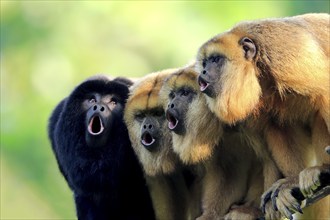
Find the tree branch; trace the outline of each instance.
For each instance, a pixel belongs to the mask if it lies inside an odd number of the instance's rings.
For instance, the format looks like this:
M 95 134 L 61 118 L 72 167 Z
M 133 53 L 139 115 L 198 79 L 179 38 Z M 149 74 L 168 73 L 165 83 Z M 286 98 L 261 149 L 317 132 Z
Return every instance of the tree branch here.
M 322 188 L 318 191 L 314 193 L 311 197 L 307 198 L 304 200 L 302 202 L 301 208 L 303 208 L 309 206 L 323 198 L 329 195 L 330 195 L 330 185 L 329 185 Z

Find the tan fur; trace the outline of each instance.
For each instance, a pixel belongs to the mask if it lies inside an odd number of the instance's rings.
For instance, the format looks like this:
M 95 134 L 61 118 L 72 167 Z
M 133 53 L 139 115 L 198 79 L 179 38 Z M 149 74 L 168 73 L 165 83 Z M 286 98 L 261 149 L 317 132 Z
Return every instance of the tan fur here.
M 329 164 L 330 158 L 324 152 L 324 148 L 330 144 L 330 76 L 329 62 L 330 50 L 330 14 L 306 14 L 293 17 L 273 19 L 267 19 L 240 23 L 230 30 L 219 35 L 204 44 L 200 49 L 198 55 L 199 64 L 198 71 L 202 70 L 201 60 L 213 53 L 222 53 L 227 59 L 223 67 L 219 81 L 221 89 L 216 98 L 207 97 L 208 106 L 222 121 L 233 124 L 243 120 L 247 120 L 247 126 L 256 134 L 260 133 L 277 165 L 285 176 L 295 176 L 295 182 L 300 171 L 311 164 L 311 155 L 315 155 L 316 165 Z M 248 37 L 255 43 L 257 52 L 252 61 L 245 59 L 243 50 L 239 42 L 243 37 Z M 313 218 L 330 217 L 328 206 L 319 211 Z M 306 126 L 312 129 L 312 133 L 306 132 Z M 311 178 L 306 176 L 304 182 Z
M 199 91 L 197 96 L 190 105 L 187 115 L 190 116 L 186 119 L 187 127 L 189 130 L 185 136 L 176 135 L 172 135 L 173 141 L 173 149 L 175 153 L 177 153 L 182 161 L 187 164 L 193 164 L 207 159 L 212 155 L 213 149 L 220 141 L 222 134 L 222 127 L 218 120 L 214 120 L 214 115 L 208 110 L 205 99 Z M 198 87 L 196 84 L 196 73 L 193 68 L 182 69 L 178 71 L 171 77 L 167 80 L 162 89 L 160 95 L 165 109 L 168 102 L 168 95 L 172 89 L 182 87 L 183 85 L 187 85 L 191 87 L 196 91 L 198 91 Z M 201 111 L 205 114 L 200 114 Z
M 188 130 L 183 136 L 172 132 L 174 152 L 178 154 L 181 160 L 186 164 L 193 164 L 198 167 L 198 174 L 200 177 L 202 215 L 198 219 L 218 219 L 226 217 L 227 219 L 236 218 L 254 219 L 260 215 L 260 210 L 258 211 L 263 182 L 261 166 L 254 153 L 246 144 L 241 133 L 230 131 L 224 131 L 221 123 L 207 107 L 205 98 L 199 91 L 198 85 L 196 83 L 197 72 L 195 72 L 193 64 L 177 71 L 167 78 L 160 92 L 160 94 L 165 109 L 169 100 L 169 95 L 171 91 L 184 87 L 190 87 L 196 94 L 189 106 L 185 120 L 185 126 Z M 236 209 L 235 213 L 230 212 L 230 207 L 235 204 L 240 202 L 246 205 L 246 208 Z M 219 144 L 222 139 L 223 143 Z
M 124 114 L 124 119 L 127 125 L 132 146 L 144 170 L 151 196 L 157 220 L 165 220 L 188 219 L 189 211 L 187 205 L 189 201 L 189 196 L 185 181 L 182 172 L 182 166 L 172 149 L 172 144 L 171 135 L 165 122 L 161 126 L 162 137 L 161 144 L 155 151 L 148 151 L 141 143 L 141 122 L 137 121 L 136 115 L 140 112 L 150 112 L 157 108 L 163 108 L 159 98 L 159 91 L 163 83 L 164 78 L 175 71 L 174 68 L 149 74 L 137 81 L 131 88 Z M 166 121 L 164 115 L 164 122 Z
M 124 114 L 124 119 L 127 125 L 132 145 L 141 163 L 146 174 L 150 176 L 154 176 L 158 174 L 168 174 L 174 171 L 176 167 L 177 158 L 171 149 L 172 145 L 171 136 L 165 124 L 163 129 L 164 135 L 168 139 L 163 141 L 164 145 L 156 152 L 151 152 L 145 149 L 143 145 L 140 142 L 141 132 L 140 124 L 135 118 L 135 114 L 143 110 L 149 110 L 158 107 L 162 107 L 162 106 L 158 98 L 158 94 L 163 82 L 164 78 L 175 70 L 166 70 L 164 71 L 158 72 L 150 74 L 142 78 L 131 87 Z

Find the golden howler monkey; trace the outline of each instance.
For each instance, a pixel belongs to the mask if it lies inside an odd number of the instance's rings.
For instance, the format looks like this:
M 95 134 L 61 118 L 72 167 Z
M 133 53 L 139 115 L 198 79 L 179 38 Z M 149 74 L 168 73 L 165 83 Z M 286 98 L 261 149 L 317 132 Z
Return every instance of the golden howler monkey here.
M 50 118 L 48 131 L 54 153 L 56 157 L 60 170 L 74 194 L 78 220 L 134 219 L 139 220 L 154 219 L 153 209 L 149 193 L 143 175 L 142 169 L 132 149 L 128 135 L 127 129 L 123 121 L 123 112 L 131 83 L 128 79 L 120 78 L 111 80 L 104 76 L 95 76 L 79 84 L 68 97 L 64 99 L 57 105 Z
M 329 171 L 330 158 L 323 150 L 330 142 L 330 71 L 329 67 L 330 43 L 330 14 L 307 14 L 298 16 L 284 18 L 266 19 L 239 23 L 230 30 L 214 37 L 201 46 L 197 55 L 198 65 L 200 90 L 206 95 L 208 107 L 223 121 L 232 125 L 244 120 L 247 127 L 254 134 L 254 140 L 258 136 L 265 141 L 267 149 L 285 178 L 276 183 L 264 194 L 263 198 L 266 205 L 266 217 L 271 217 L 277 209 L 283 215 L 290 218 L 293 211 L 300 211 L 299 201 L 303 197 L 291 194 L 297 194 L 294 188 L 300 186 L 300 190 L 308 197 L 319 184 L 324 184 L 324 180 L 329 180 Z M 317 210 L 311 218 L 329 218 L 329 196 L 315 205 Z M 260 151 L 260 147 L 255 147 L 256 151 Z M 265 153 L 260 157 L 269 157 Z
M 194 198 L 200 198 L 199 204 L 202 209 L 202 214 L 196 219 L 255 219 L 263 215 L 259 209 L 260 198 L 263 191 L 263 187 L 262 168 L 252 148 L 248 147 L 247 141 L 239 130 L 235 128 L 226 128 L 225 130 L 223 125 L 208 108 L 204 97 L 196 83 L 198 73 L 194 69 L 194 65 L 190 65 L 176 71 L 166 79 L 160 93 L 164 107 L 166 110 L 166 117 L 168 121 L 168 127 L 171 131 L 172 135 L 173 147 L 174 152 L 177 153 L 184 164 L 191 165 L 191 169 L 196 173 L 198 183 L 194 186 L 193 193 L 202 194 Z
M 159 91 L 165 78 L 170 74 L 175 71 L 174 68 L 149 74 L 142 78 L 132 86 L 126 107 L 124 116 L 128 129 L 133 148 L 144 170 L 151 196 L 156 216 L 158 220 L 194 219 L 194 213 L 199 210 L 190 210 L 187 204 L 190 200 L 188 191 L 181 164 L 177 157 L 172 150 L 172 138 L 170 132 L 167 128 L 167 123 L 162 103 L 159 98 Z

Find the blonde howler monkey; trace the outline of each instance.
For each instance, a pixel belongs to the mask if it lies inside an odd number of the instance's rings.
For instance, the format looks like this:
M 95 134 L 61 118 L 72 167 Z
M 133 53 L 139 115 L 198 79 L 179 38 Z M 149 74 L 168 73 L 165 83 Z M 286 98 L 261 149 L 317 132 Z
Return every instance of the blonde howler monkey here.
M 203 94 L 199 91 L 199 87 L 196 83 L 198 73 L 194 69 L 193 64 L 183 68 L 179 69 L 166 79 L 160 93 L 161 98 L 166 110 L 166 117 L 168 121 L 168 127 L 172 134 L 173 150 L 179 157 L 184 164 L 190 165 L 193 170 L 196 174 L 198 182 L 195 186 L 194 193 L 200 193 L 200 205 L 202 209 L 202 214 L 196 219 L 255 219 L 263 215 L 259 209 L 260 198 L 263 191 L 263 187 L 262 169 L 258 160 L 252 148 L 247 146 L 248 142 L 238 128 L 223 128 L 225 127 L 208 108 Z
M 191 214 L 190 211 L 195 212 L 199 210 L 189 210 L 188 203 L 190 199 L 186 181 L 182 165 L 172 150 L 172 138 L 170 132 L 167 128 L 167 123 L 162 103 L 159 98 L 159 92 L 164 80 L 167 76 L 175 71 L 175 69 L 169 69 L 149 74 L 139 80 L 131 87 L 124 114 L 124 119 L 127 125 L 132 146 L 139 160 L 142 165 L 150 192 L 154 208 L 156 219 L 163 220 L 190 219 Z
M 231 29 L 214 37 L 202 45 L 197 56 L 200 90 L 205 94 L 209 108 L 215 113 L 220 120 L 230 124 L 234 124 L 244 121 L 247 128 L 257 139 L 266 141 L 264 145 L 270 155 L 262 154 L 261 157 L 272 157 L 285 178 L 278 181 L 263 195 L 263 207 L 266 207 L 266 217 L 271 218 L 277 210 L 285 217 L 291 218 L 294 211 L 300 211 L 299 201 L 305 197 L 299 193 L 298 186 L 305 196 L 312 194 L 330 172 L 330 159 L 323 149 L 330 144 L 330 71 L 329 67 L 330 41 L 330 14 L 305 14 L 297 16 L 284 18 L 266 19 L 239 23 Z M 329 197 L 315 203 L 311 217 L 306 214 L 307 218 L 330 218 Z M 261 151 L 260 147 L 256 146 L 255 151 Z

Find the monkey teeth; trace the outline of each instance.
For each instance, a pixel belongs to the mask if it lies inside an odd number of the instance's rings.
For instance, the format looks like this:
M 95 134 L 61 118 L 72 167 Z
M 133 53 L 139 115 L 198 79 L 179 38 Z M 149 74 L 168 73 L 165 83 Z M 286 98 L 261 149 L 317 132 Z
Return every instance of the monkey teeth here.
M 98 135 L 102 133 L 104 129 L 104 128 L 101 118 L 98 116 L 93 116 L 88 126 L 88 132 L 93 135 Z

